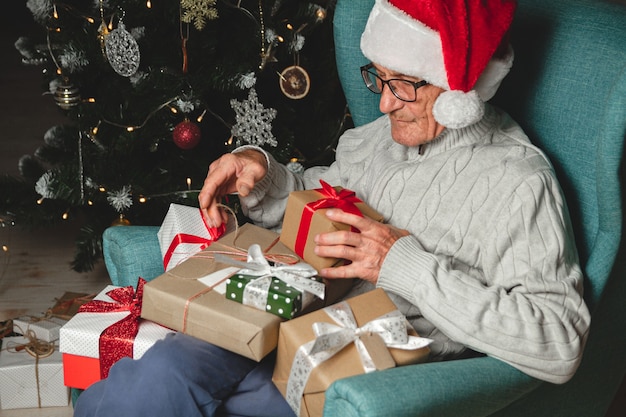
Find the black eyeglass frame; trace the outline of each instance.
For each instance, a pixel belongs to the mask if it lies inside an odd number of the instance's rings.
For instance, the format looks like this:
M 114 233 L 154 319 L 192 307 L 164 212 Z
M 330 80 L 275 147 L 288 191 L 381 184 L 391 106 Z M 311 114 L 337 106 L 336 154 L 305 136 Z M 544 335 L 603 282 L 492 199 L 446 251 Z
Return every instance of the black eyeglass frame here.
M 406 102 L 415 102 L 417 99 L 417 90 L 422 87 L 429 84 L 431 84 L 424 80 L 416 82 L 404 79 L 397 78 L 393 78 L 386 80 L 382 79 L 379 75 L 369 70 L 375 67 L 373 63 L 368 64 L 360 67 L 361 74 L 368 90 L 376 94 L 381 94 L 386 84 L 394 96 L 400 100 Z M 399 96 L 395 89 L 389 83 L 394 81 L 397 81 L 407 83 L 413 86 L 415 93 L 415 98 L 410 101 Z M 373 76 L 381 82 L 382 86 L 379 92 L 377 86 L 372 83 L 369 75 Z

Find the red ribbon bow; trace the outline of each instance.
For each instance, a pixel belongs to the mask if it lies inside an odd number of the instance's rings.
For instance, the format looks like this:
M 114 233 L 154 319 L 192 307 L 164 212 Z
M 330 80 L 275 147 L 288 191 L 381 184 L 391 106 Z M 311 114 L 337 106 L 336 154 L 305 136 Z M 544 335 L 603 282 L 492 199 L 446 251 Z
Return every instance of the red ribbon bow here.
M 133 357 L 133 349 L 134 341 L 139 329 L 143 290 L 145 279 L 139 278 L 136 292 L 132 286 L 121 287 L 107 292 L 107 295 L 116 301 L 112 302 L 97 300 L 93 300 L 81 306 L 78 312 L 95 312 L 99 313 L 129 311 L 129 315 L 108 327 L 101 334 L 99 340 L 100 367 L 102 380 L 106 378 L 112 365 L 124 357 Z
M 209 239 L 198 236 L 182 233 L 175 235 L 164 256 L 164 268 L 166 269 L 177 246 L 183 243 L 197 244 L 201 244 L 200 250 L 204 249 L 224 234 L 226 230 L 226 226 L 223 222 L 219 227 L 209 227 L 200 209 L 200 216 L 208 232 L 210 237 Z
M 312 218 L 315 211 L 319 209 L 332 208 L 339 208 L 345 212 L 357 215 L 363 217 L 361 212 L 354 204 L 363 202 L 355 194 L 355 192 L 347 189 L 341 189 L 339 192 L 333 187 L 324 181 L 320 179 L 321 189 L 314 189 L 325 197 L 305 205 L 301 219 L 300 225 L 295 244 L 295 251 L 299 256 L 303 256 L 309 230 Z

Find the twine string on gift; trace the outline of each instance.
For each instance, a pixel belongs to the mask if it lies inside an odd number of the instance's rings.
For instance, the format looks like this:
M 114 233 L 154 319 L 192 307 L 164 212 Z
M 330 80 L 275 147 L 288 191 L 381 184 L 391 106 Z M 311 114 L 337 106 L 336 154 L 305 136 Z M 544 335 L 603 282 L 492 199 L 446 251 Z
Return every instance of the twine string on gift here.
M 88 312 L 100 313 L 129 311 L 130 314 L 103 330 L 99 339 L 100 368 L 102 380 L 106 378 L 112 365 L 123 357 L 133 357 L 134 340 L 138 333 L 143 294 L 143 287 L 146 282 L 144 278 L 139 278 L 136 290 L 131 286 L 122 287 L 106 292 L 114 301 L 93 300 L 80 307 L 79 313 Z
M 314 212 L 320 209 L 331 208 L 338 208 L 348 213 L 357 215 L 362 217 L 363 215 L 355 204 L 363 202 L 357 197 L 353 191 L 346 189 L 337 190 L 323 180 L 319 180 L 322 188 L 314 190 L 323 195 L 323 198 L 309 203 L 305 205 L 301 218 L 299 227 L 294 246 L 295 251 L 300 257 L 304 256 L 304 252 Z M 355 233 L 359 231 L 356 229 L 352 228 Z
M 35 374 L 37 390 L 37 398 L 38 408 L 42 408 L 41 399 L 41 394 L 39 370 L 39 360 L 51 356 L 55 350 L 55 346 L 54 342 L 48 342 L 37 338 L 33 330 L 28 330 L 22 334 L 29 341 L 25 343 L 14 343 L 8 344 L 7 349 L 6 347 L 7 352 L 17 353 L 23 351 L 27 352 L 30 355 L 35 358 Z
M 387 347 L 408 350 L 416 350 L 427 346 L 432 343 L 431 339 L 412 336 L 407 333 L 407 320 L 398 310 L 394 310 L 358 327 L 349 304 L 344 301 L 325 308 L 324 312 L 334 320 L 339 325 L 323 322 L 317 322 L 312 325 L 316 338 L 300 346 L 296 352 L 293 360 L 287 385 L 286 400 L 296 415 L 300 415 L 301 400 L 309 377 L 314 368 L 332 357 L 351 343 L 355 343 L 365 373 L 377 370 L 373 360 L 365 345 L 360 338 L 363 334 L 374 333 L 381 337 Z
M 27 331 L 31 331 L 30 326 L 31 324 L 35 324 L 43 322 L 48 322 L 58 326 L 60 324 L 52 320 L 53 317 L 49 309 L 46 313 L 41 316 L 34 316 L 30 315 L 20 316 L 19 319 L 27 323 L 27 329 L 22 329 L 17 323 L 14 327 L 20 330 L 21 334 L 25 335 Z
M 237 240 L 240 236 L 240 231 L 236 214 L 229 206 L 222 204 L 217 204 L 222 208 L 226 210 L 234 219 L 235 228 L 233 235 L 232 245 L 227 245 L 221 242 L 225 250 L 210 250 L 210 244 L 188 257 L 184 260 L 193 259 L 204 259 L 229 264 L 234 264 L 244 263 L 248 258 L 248 252 L 237 245 Z M 278 236 L 266 246 L 267 247 L 260 251 L 264 260 L 283 265 L 295 265 L 301 261 L 296 255 L 290 254 L 271 254 L 267 253 L 280 241 Z M 227 280 L 230 276 L 225 277 L 209 286 L 206 287 L 187 298 L 183 311 L 181 328 L 183 333 L 187 331 L 188 316 L 189 310 L 193 302 L 204 295 L 209 293 L 215 288 Z M 191 276 L 184 276 L 171 269 L 164 272 L 169 276 L 179 279 L 186 280 L 198 280 L 198 273 Z M 210 272 L 211 263 L 207 263 L 207 273 Z M 206 226 L 206 221 L 202 215 L 202 218 Z

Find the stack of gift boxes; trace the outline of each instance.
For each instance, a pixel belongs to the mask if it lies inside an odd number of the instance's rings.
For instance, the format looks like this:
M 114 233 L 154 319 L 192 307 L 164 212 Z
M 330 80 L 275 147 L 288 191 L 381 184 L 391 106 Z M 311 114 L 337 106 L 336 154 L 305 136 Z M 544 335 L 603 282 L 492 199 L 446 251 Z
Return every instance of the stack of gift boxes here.
M 419 337 L 381 289 L 341 302 L 352 285 L 352 280 L 325 280 L 317 276 L 317 269 L 343 264 L 341 259 L 320 258 L 313 253 L 313 237 L 319 233 L 350 228 L 346 225 L 331 222 L 323 212 L 332 207 L 382 221 L 382 217 L 355 196 L 353 192 L 323 183 L 320 189 L 294 192 L 290 195 L 281 234 L 249 224 L 223 229 L 211 229 L 205 224 L 199 209 L 172 204 L 158 233 L 166 272 L 147 283 L 139 277 L 137 287 L 107 287 L 92 300 L 81 306 L 59 330 L 60 350 L 51 355 L 57 365 L 59 379 L 61 359 L 63 383 L 55 382 L 55 386 L 84 389 L 107 375 L 111 365 L 124 357 L 139 358 L 152 345 L 172 332 L 182 332 L 258 361 L 277 348 L 277 361 L 273 381 L 298 415 L 322 415 L 325 389 L 336 379 L 405 364 L 424 361 L 428 355 L 428 340 Z M 318 366 L 301 369 L 301 363 L 310 363 L 297 355 L 310 355 Z M 361 358 L 357 344 L 369 352 L 369 359 Z M 319 350 L 320 345 L 331 346 L 329 350 Z M 390 335 L 380 329 L 395 329 Z M 39 367 L 45 362 L 40 358 Z
M 77 311 L 82 304 L 87 302 L 94 296 L 89 294 L 66 292 L 46 313 L 38 316 L 21 316 L 2 323 L 0 337 L 1 348 L 0 353 L 0 409 L 10 409 L 67 406 L 69 402 L 69 389 L 64 383 L 62 359 L 59 347 L 60 330 Z

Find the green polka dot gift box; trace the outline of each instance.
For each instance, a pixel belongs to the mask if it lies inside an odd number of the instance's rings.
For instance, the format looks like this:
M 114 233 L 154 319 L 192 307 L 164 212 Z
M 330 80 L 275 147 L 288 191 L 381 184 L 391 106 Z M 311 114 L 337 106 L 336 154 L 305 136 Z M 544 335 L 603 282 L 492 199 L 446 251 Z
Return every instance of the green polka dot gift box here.
M 233 275 L 227 280 L 226 287 L 226 295 L 228 299 L 263 310 L 286 319 L 290 319 L 296 316 L 317 297 L 313 294 L 306 291 L 302 291 L 294 287 L 275 277 L 261 277 L 254 275 L 249 275 L 241 272 Z M 323 285 L 321 278 L 315 277 L 306 278 L 312 280 Z

